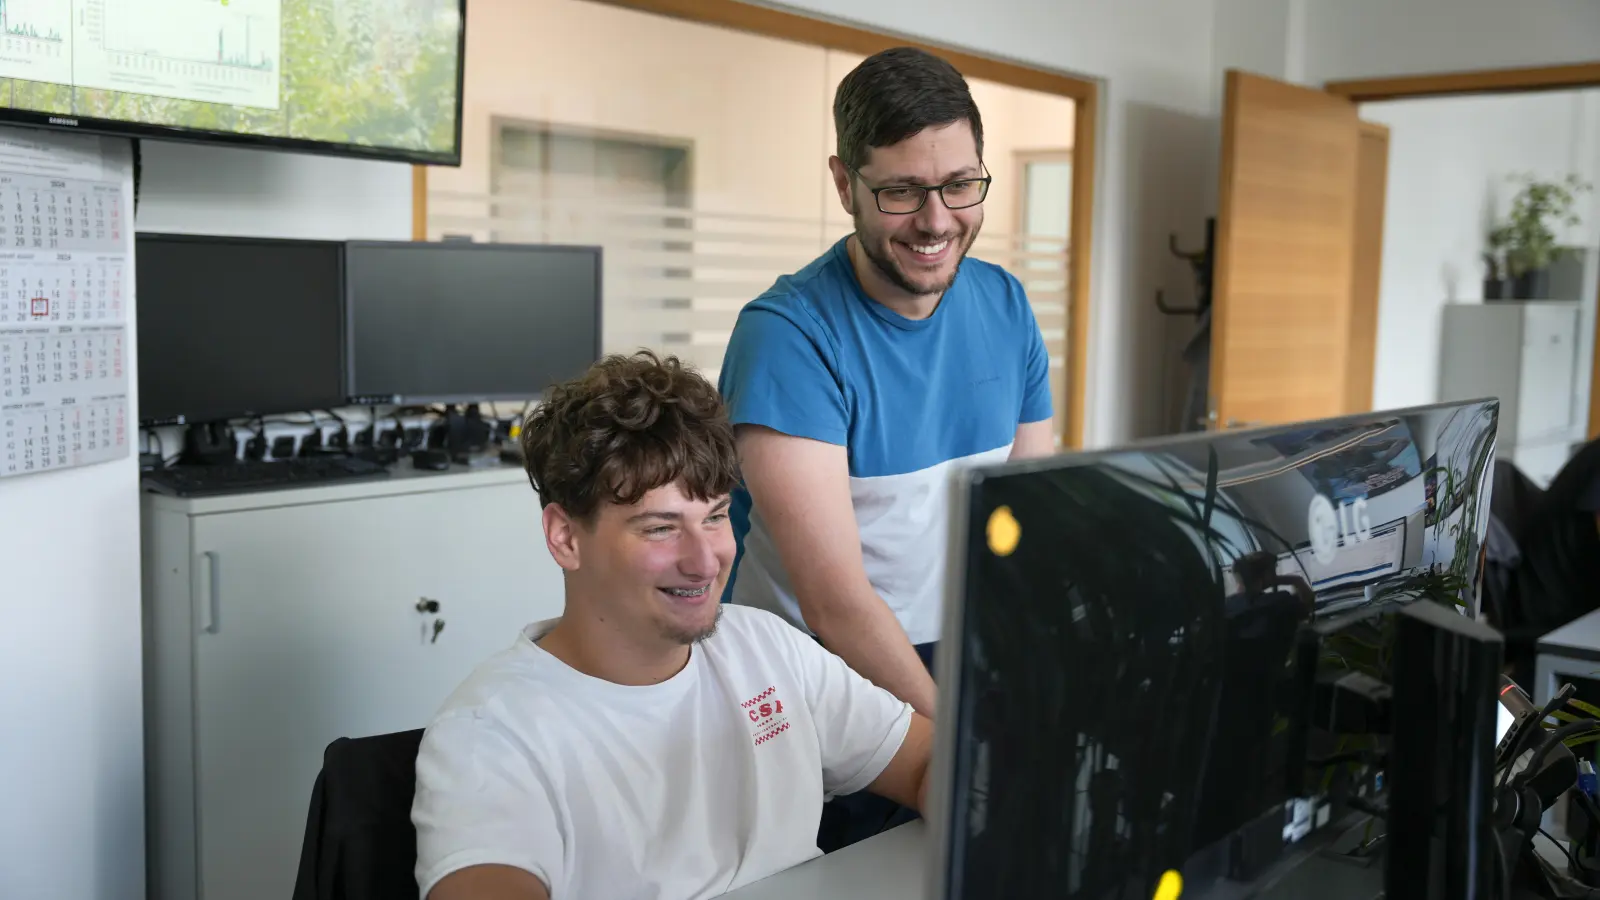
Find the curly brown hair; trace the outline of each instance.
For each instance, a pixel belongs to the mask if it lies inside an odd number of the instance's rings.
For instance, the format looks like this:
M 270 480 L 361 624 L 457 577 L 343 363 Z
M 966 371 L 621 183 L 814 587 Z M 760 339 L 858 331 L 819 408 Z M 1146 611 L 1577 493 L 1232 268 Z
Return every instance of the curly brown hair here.
M 679 482 L 686 494 L 702 502 L 730 494 L 739 477 L 733 432 L 717 388 L 673 356 L 662 358 L 647 350 L 630 355 L 611 355 L 597 362 L 581 377 L 549 388 L 541 405 L 528 416 L 520 437 L 526 471 L 543 507 L 555 503 L 578 519 L 589 519 L 603 502 L 629 506 L 657 487 Z

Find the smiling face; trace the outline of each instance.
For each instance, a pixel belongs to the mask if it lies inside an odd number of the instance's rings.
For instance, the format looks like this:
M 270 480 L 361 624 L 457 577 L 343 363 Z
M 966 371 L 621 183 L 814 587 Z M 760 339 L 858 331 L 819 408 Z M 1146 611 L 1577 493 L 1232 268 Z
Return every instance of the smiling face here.
M 544 513 L 546 536 L 552 554 L 568 575 L 568 601 L 583 604 L 586 614 L 627 636 L 635 646 L 688 646 L 713 634 L 720 614 L 720 599 L 737 551 L 728 513 L 729 497 L 696 500 L 675 483 L 648 491 L 638 502 L 627 506 L 603 502 L 587 521 L 572 520 L 558 505 L 547 506 Z
M 982 203 L 952 211 L 937 192 L 930 192 L 920 210 L 907 214 L 883 213 L 872 189 L 884 189 L 882 207 L 893 209 L 894 188 L 901 186 L 934 187 L 958 180 L 982 178 L 985 174 L 969 122 L 962 119 L 946 125 L 927 128 L 895 144 L 872 149 L 865 163 L 852 173 L 837 156 L 829 160 L 841 202 L 853 218 L 859 249 L 872 264 L 870 272 L 859 272 L 869 295 L 892 306 L 898 301 L 940 296 L 953 283 L 961 262 L 981 229 L 984 216 Z

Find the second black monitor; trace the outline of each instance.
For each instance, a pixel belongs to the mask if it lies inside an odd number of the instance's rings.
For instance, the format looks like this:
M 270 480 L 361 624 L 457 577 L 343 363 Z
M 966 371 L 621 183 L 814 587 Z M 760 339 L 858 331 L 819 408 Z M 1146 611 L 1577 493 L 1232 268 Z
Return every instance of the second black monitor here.
M 467 243 L 355 242 L 347 246 L 347 368 L 349 397 L 355 402 L 412 404 L 527 399 L 541 394 L 552 383 L 580 375 L 600 354 L 601 250 L 596 247 Z

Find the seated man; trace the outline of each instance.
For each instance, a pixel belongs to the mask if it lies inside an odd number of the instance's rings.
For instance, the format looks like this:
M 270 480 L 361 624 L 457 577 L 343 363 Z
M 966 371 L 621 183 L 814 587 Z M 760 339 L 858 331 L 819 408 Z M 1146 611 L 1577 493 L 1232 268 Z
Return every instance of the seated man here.
M 676 361 L 643 354 L 602 360 L 580 379 L 552 388 L 520 437 L 530 478 L 540 498 L 547 549 L 565 572 L 565 611 L 559 619 L 527 626 L 510 647 L 485 662 L 449 699 L 422 739 L 412 817 L 417 829 L 419 889 L 430 900 L 696 899 L 718 895 L 819 855 L 816 832 L 825 799 L 866 789 L 903 804 L 920 807 L 931 745 L 931 724 L 774 614 L 719 602 L 736 552 L 727 509 L 738 472 L 733 434 L 716 389 Z

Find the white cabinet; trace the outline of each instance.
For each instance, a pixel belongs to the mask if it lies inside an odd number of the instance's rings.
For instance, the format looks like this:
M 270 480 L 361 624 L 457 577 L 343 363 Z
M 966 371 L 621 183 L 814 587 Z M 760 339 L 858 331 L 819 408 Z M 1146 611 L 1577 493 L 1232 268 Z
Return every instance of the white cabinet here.
M 1545 484 L 1568 458 L 1571 443 L 1582 438 L 1582 412 L 1578 408 L 1580 305 L 1576 302 L 1510 302 L 1448 305 L 1444 310 L 1440 382 L 1441 401 L 1452 401 L 1496 397 L 1502 402 L 1498 435 L 1499 455 L 1513 461 L 1534 481 Z
M 291 894 L 311 791 L 325 745 L 338 738 L 421 728 L 476 664 L 514 642 L 523 625 L 561 612 L 563 579 L 543 544 L 537 498 L 520 470 L 508 467 L 457 474 L 399 470 L 386 481 L 191 500 L 146 495 L 144 504 L 149 840 L 151 900 L 281 900 Z

